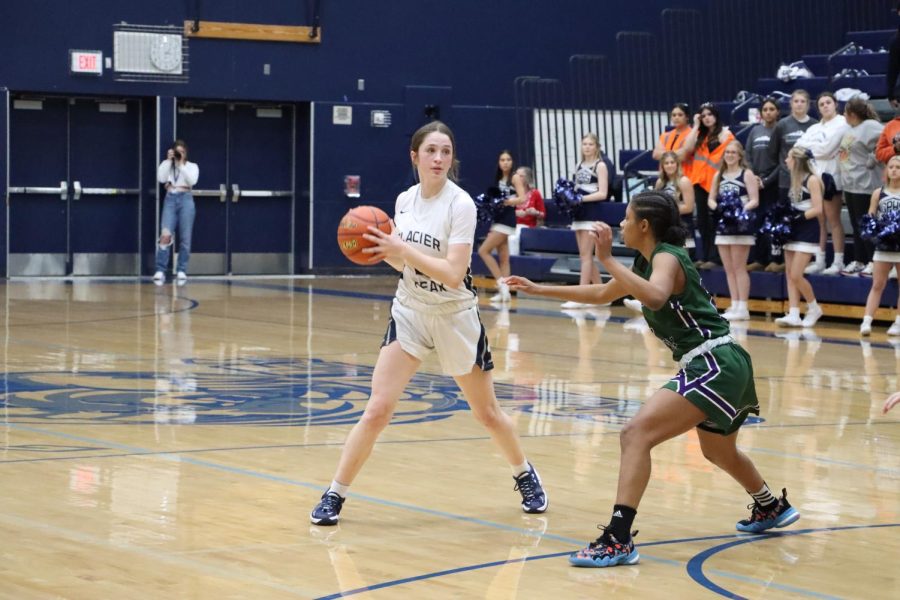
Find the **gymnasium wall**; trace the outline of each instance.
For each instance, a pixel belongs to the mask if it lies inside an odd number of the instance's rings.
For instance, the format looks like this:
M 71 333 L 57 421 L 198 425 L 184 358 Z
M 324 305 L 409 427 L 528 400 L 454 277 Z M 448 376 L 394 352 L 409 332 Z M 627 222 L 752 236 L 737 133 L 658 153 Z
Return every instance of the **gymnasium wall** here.
M 847 29 L 891 27 L 888 0 L 640 0 L 630 3 L 570 1 L 458 0 L 454 2 L 343 0 L 321 0 L 321 44 L 194 39 L 189 42 L 190 76 L 187 84 L 116 82 L 107 70 L 101 78 L 69 75 L 69 49 L 95 49 L 111 55 L 113 24 L 178 25 L 197 16 L 208 21 L 311 25 L 313 1 L 163 0 L 152 3 L 117 1 L 32 0 L 0 3 L 0 47 L 10 59 L 0 61 L 0 87 L 19 93 L 269 101 L 314 105 L 312 145 L 296 144 L 312 154 L 312 164 L 298 160 L 299 181 L 313 181 L 296 200 L 299 218 L 295 271 L 344 269 L 348 264 L 337 254 L 332 235 L 339 217 L 351 203 L 367 202 L 390 208 L 398 190 L 413 181 L 407 151 L 409 133 L 426 120 L 424 105 L 434 104 L 457 133 L 464 187 L 476 194 L 490 183 L 499 149 L 517 147 L 514 78 L 525 74 L 560 80 L 564 90 L 571 90 L 572 55 L 604 55 L 603 93 L 580 100 L 605 107 L 665 110 L 672 99 L 727 99 L 761 75 L 772 75 L 780 60 L 836 46 Z M 343 177 L 349 173 L 362 177 L 362 198 L 351 201 L 343 197 Z M 352 106 L 353 125 L 333 125 L 330 112 L 335 105 Z M 383 130 L 369 126 L 372 109 L 389 110 L 393 123 Z M 0 145 L 0 172 L 6 172 L 6 149 Z M 564 104 L 579 104 L 570 91 L 561 98 Z M 315 236 L 310 254 L 307 230 Z

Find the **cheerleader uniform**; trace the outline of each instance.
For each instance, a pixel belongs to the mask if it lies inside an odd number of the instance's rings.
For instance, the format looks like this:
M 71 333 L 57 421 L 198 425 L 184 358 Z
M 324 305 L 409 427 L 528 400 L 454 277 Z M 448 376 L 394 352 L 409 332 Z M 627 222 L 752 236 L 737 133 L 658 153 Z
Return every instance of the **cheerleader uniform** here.
M 599 159 L 589 166 L 586 166 L 582 163 L 577 166 L 573 179 L 575 184 L 575 191 L 583 196 L 599 192 L 598 178 L 595 170 L 602 159 Z M 593 223 L 601 220 L 602 212 L 599 201 L 584 202 L 576 208 L 573 215 L 572 230 L 593 230 Z
M 731 178 L 724 175 L 721 178 L 718 190 L 719 198 L 725 191 L 733 191 L 740 198 L 742 205 L 746 205 L 749 200 L 745 182 L 745 176 L 746 170 L 742 169 L 737 177 Z M 717 245 L 749 245 L 751 246 L 755 244 L 755 236 L 744 234 L 717 234 L 714 243 Z
M 803 220 L 794 224 L 788 241 L 784 246 L 784 250 L 802 252 L 815 255 L 819 250 L 819 226 L 817 218 Z M 799 197 L 789 190 L 789 198 L 794 209 L 804 212 L 812 208 L 811 195 L 808 188 L 808 182 L 809 176 L 807 176 L 802 185 Z
M 515 234 L 516 230 L 516 207 L 504 205 L 495 217 L 489 231 L 499 232 L 508 236 Z M 501 192 L 501 196 L 504 200 L 514 196 L 516 192 L 510 181 L 499 181 L 497 186 Z
M 695 228 L 693 214 L 680 214 L 682 225 L 686 231 L 686 237 L 684 247 L 688 249 L 692 249 L 696 247 L 695 240 Z M 677 199 L 677 188 L 676 183 L 672 181 L 668 181 L 660 191 L 674 199 L 680 205 Z
M 880 193 L 877 211 L 877 217 L 881 217 L 884 212 L 893 210 L 895 211 L 900 210 L 900 195 L 891 193 L 884 188 L 882 188 Z M 876 247 L 873 257 L 873 261 L 892 263 L 896 263 L 900 262 L 900 251 L 893 251 L 881 250 Z

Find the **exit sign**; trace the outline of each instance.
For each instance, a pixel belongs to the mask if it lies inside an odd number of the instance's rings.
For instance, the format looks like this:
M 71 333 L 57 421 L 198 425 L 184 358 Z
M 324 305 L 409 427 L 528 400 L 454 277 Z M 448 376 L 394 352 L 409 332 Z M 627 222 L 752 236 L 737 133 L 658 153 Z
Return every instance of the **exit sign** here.
M 76 74 L 102 75 L 103 67 L 103 55 L 101 51 L 70 50 L 70 72 Z

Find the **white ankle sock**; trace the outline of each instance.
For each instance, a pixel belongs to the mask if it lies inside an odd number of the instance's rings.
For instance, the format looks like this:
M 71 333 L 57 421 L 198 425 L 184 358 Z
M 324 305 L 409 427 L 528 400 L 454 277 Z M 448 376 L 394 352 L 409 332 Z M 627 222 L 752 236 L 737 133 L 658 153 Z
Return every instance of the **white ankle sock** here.
M 513 472 L 514 477 L 518 477 L 524 473 L 529 471 L 529 465 L 527 459 L 520 465 L 510 465 Z
M 808 307 L 807 312 L 811 312 L 813 310 L 818 310 L 819 308 L 819 304 L 818 306 L 817 301 L 813 301 L 808 303 Z
M 872 321 L 873 321 L 873 317 L 868 315 L 863 316 L 862 324 L 865 325 L 871 325 Z
M 793 307 L 793 306 L 789 308 L 789 316 L 799 318 L 800 314 L 800 312 L 799 307 Z
M 833 264 L 845 265 L 844 264 L 844 254 L 841 252 L 836 252 L 834 253 Z
M 328 491 L 337 493 L 341 498 L 346 497 L 350 486 L 348 485 L 341 484 L 335 480 L 333 480 L 330 486 Z

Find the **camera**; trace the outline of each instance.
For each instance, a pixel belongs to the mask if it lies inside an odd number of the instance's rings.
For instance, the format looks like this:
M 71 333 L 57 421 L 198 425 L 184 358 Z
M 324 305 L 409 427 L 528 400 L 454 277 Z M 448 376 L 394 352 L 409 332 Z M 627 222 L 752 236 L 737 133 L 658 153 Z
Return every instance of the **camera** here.
M 176 147 L 177 148 L 173 148 L 173 155 L 175 159 L 180 161 L 182 158 L 182 152 Z

